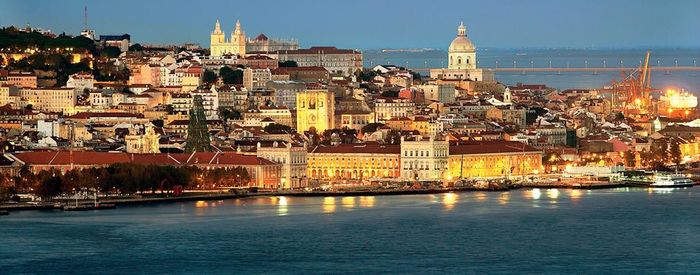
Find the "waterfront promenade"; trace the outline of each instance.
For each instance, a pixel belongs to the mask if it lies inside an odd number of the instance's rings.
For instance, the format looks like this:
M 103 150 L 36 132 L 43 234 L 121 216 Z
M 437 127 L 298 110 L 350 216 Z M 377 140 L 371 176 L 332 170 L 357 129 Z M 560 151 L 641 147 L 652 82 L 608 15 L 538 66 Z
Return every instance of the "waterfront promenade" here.
M 411 195 L 469 192 L 481 192 L 485 191 L 494 192 L 514 190 L 523 188 L 528 189 L 536 188 L 555 189 L 605 189 L 625 187 L 639 187 L 623 183 L 589 182 L 542 182 L 521 183 L 506 185 L 492 185 L 485 187 L 460 187 L 438 188 L 393 188 L 389 189 L 369 188 L 340 189 L 325 191 L 299 191 L 291 190 L 248 192 L 247 190 L 229 191 L 187 192 L 179 196 L 167 193 L 144 194 L 118 198 L 102 198 L 98 201 L 102 204 L 127 205 L 138 205 L 160 203 L 185 202 L 192 201 L 205 201 L 248 198 L 277 196 L 300 197 L 339 197 L 372 196 Z M 0 204 L 0 209 L 12 211 L 31 210 L 59 210 L 73 202 L 72 200 L 65 200 L 61 202 L 31 203 Z M 84 200 L 80 202 L 86 204 L 93 200 Z

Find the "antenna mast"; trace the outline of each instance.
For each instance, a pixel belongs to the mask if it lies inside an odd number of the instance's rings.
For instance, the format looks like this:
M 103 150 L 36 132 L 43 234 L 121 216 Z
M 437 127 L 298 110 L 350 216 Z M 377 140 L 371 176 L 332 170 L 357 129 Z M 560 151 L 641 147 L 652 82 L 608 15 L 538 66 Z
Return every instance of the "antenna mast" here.
M 85 4 L 84 9 L 84 29 L 87 30 L 88 30 L 88 14 L 87 7 Z

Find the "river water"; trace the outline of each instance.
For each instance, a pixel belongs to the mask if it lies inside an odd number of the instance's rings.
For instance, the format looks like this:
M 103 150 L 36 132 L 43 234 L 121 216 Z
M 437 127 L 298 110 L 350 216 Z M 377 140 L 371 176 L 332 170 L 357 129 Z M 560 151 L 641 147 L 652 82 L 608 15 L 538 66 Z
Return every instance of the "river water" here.
M 630 67 L 638 67 L 644 58 L 647 49 L 477 49 L 478 67 L 489 68 L 568 68 L 605 67 L 609 68 Z M 507 85 L 514 85 L 518 83 L 535 84 L 544 84 L 559 89 L 568 89 L 572 88 L 591 89 L 600 88 L 610 83 L 612 79 L 621 80 L 622 76 L 621 71 L 591 72 L 527 72 L 496 72 L 496 80 Z M 372 67 L 379 64 L 390 64 L 418 69 L 446 67 L 447 52 L 443 50 L 434 50 L 419 52 L 382 52 L 378 50 L 368 50 L 363 52 L 364 62 L 364 67 Z M 700 49 L 650 49 L 650 58 L 649 65 L 653 67 L 658 66 L 670 67 L 677 66 L 699 66 L 700 56 Z M 655 71 L 652 75 L 652 86 L 662 89 L 672 87 L 685 89 L 698 94 L 700 90 L 700 71 L 677 71 L 673 72 Z
M 204 202 L 163 203 L 144 206 L 124 206 L 114 210 L 80 212 L 36 211 L 15 212 L 0 218 L 0 274 L 29 273 L 51 274 L 64 273 L 286 273 L 466 273 L 503 272 L 538 273 L 604 273 L 699 272 L 700 265 L 700 188 L 657 190 L 638 188 L 621 188 L 606 190 L 572 190 L 538 189 L 503 192 L 475 192 L 420 195 L 350 197 L 270 197 Z

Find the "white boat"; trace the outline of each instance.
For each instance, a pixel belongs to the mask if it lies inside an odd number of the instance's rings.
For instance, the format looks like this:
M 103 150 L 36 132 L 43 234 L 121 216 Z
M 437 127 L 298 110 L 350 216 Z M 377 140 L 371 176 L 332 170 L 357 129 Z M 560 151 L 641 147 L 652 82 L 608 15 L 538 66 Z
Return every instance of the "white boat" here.
M 669 175 L 656 175 L 654 182 L 650 184 L 650 187 L 670 188 L 679 187 L 690 187 L 694 185 L 694 182 L 687 177 L 682 175 L 676 174 L 671 174 Z

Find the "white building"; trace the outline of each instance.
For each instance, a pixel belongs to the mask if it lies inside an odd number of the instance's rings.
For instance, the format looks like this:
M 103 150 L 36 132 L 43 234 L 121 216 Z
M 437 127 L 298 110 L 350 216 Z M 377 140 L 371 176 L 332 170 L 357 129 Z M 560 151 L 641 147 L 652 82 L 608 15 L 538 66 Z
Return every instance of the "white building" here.
M 271 146 L 262 146 L 260 142 L 257 145 L 257 156 L 261 158 L 276 162 L 282 165 L 282 170 L 281 187 L 287 189 L 294 189 L 306 187 L 308 185 L 306 171 L 307 173 L 307 151 L 305 146 L 294 146 L 290 143 L 279 142 L 275 141 Z
M 75 74 L 70 75 L 66 83 L 66 88 L 73 88 L 81 92 L 86 89 L 94 89 L 94 84 L 95 80 L 93 75 L 89 73 L 85 72 L 80 72 Z
M 437 181 L 445 179 L 448 167 L 449 147 L 449 142 L 443 138 L 438 139 L 434 137 L 424 138 L 417 136 L 410 140 L 402 137 L 401 146 L 401 178 L 407 180 L 416 180 Z

